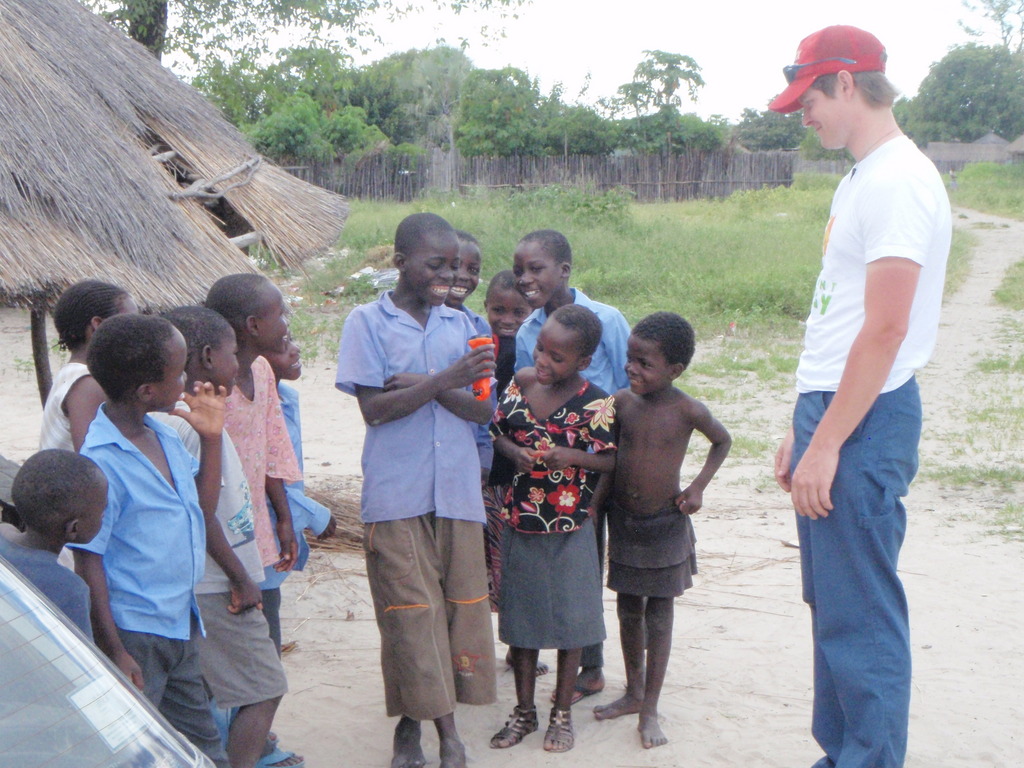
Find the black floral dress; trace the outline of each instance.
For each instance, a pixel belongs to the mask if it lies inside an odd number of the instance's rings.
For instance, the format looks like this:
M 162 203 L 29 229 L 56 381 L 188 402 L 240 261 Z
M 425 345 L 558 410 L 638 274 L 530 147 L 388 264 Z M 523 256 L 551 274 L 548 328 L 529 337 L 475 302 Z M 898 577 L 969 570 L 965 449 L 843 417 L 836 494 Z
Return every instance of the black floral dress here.
M 544 420 L 535 417 L 517 382 L 513 380 L 503 394 L 493 418 L 491 434 L 508 436 L 518 445 L 536 452 L 542 452 L 556 446 L 599 452 L 614 449 L 614 398 L 587 382 L 566 402 Z M 529 473 L 517 473 L 504 501 L 504 513 L 513 529 L 528 533 L 556 533 L 576 531 L 586 518 L 597 475 L 582 468 L 573 466 L 551 471 L 539 461 Z

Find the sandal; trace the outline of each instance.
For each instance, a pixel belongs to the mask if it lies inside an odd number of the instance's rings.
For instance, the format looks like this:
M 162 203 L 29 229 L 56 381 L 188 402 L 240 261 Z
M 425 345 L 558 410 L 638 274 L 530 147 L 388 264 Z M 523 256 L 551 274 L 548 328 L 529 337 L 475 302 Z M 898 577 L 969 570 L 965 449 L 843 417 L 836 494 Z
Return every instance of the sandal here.
M 571 715 L 571 710 L 567 709 L 563 710 L 556 708 L 551 709 L 549 725 L 544 738 L 544 751 L 560 753 L 570 751 L 574 746 L 574 732 Z
M 304 758 L 290 751 L 281 749 L 275 740 L 272 751 L 258 759 L 254 768 L 301 768 L 305 765 Z
M 517 705 L 503 728 L 490 739 L 490 748 L 501 749 L 508 748 L 519 744 L 525 736 L 538 730 L 539 726 L 536 707 L 522 708 Z

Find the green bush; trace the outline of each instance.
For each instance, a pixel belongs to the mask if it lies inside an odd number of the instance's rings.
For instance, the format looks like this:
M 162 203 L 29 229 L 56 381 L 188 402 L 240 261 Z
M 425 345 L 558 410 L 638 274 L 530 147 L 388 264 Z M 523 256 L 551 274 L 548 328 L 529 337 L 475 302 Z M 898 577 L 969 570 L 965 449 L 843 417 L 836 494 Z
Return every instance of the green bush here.
M 249 138 L 258 151 L 277 160 L 315 159 L 327 160 L 334 154 L 331 145 L 322 135 L 322 114 L 320 108 L 307 93 L 299 93 L 292 96 L 272 113 L 262 118 L 248 130 Z
M 324 120 L 322 126 L 322 136 L 333 148 L 336 153 L 344 155 L 362 153 L 382 144 L 389 144 L 388 139 L 378 126 L 368 124 L 365 110 L 355 106 L 346 106 L 337 110 Z
M 552 185 L 524 191 L 514 192 L 504 202 L 510 213 L 543 211 L 558 217 L 578 218 L 590 222 L 600 222 L 617 226 L 626 223 L 629 219 L 629 208 L 633 195 L 630 190 L 619 187 L 602 192 L 561 185 Z

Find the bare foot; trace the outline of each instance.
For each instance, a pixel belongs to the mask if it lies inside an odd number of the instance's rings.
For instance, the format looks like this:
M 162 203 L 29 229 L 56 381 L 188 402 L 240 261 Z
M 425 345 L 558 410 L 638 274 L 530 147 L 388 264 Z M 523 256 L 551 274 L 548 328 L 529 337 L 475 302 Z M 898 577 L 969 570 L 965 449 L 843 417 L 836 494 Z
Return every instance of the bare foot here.
M 583 667 L 579 673 L 576 684 L 575 689 L 586 697 L 603 691 L 605 684 L 602 667 Z
M 637 714 L 641 711 L 642 702 L 627 693 L 627 694 L 610 704 L 597 706 L 593 710 L 595 718 L 599 720 L 607 720 L 616 718 L 625 715 Z
M 420 744 L 421 730 L 419 722 L 406 717 L 402 715 L 396 727 L 393 742 L 393 757 L 390 768 L 422 768 L 427 763 Z
M 466 758 L 464 745 L 458 738 L 442 738 L 440 744 L 440 764 L 439 768 L 466 768 Z
M 641 714 L 639 719 L 638 730 L 641 736 L 642 744 L 645 749 L 661 746 L 667 744 L 668 740 L 661 728 L 658 722 L 657 712 L 648 714 Z

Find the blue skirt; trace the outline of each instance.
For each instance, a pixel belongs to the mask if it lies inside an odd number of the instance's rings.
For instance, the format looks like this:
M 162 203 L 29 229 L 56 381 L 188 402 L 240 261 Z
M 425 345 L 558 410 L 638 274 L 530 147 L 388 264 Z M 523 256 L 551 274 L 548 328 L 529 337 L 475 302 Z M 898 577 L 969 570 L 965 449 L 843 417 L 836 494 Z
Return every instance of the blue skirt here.
M 601 643 L 605 638 L 601 579 L 594 523 L 588 519 L 579 530 L 568 533 L 522 533 L 508 526 L 502 537 L 502 571 L 499 600 L 499 638 L 509 646 L 536 649 L 574 649 Z

